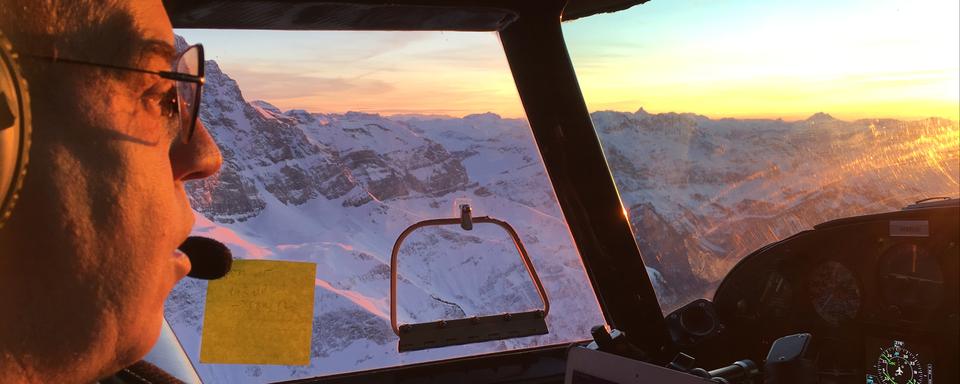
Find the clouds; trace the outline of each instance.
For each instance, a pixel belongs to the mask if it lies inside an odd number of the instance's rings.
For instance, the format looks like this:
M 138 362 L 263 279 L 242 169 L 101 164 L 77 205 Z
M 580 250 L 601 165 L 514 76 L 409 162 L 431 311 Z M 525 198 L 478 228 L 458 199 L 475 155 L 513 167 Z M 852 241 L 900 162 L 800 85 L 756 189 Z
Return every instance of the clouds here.
M 241 66 L 233 67 L 222 66 L 227 73 L 241 84 L 244 93 L 258 99 L 269 100 L 273 102 L 279 102 L 283 100 L 310 97 L 326 99 L 342 98 L 346 95 L 356 95 L 373 96 L 393 91 L 396 86 L 386 81 L 361 77 L 330 77 L 300 73 L 293 71 L 267 71 Z
M 210 57 L 218 62 L 223 71 L 237 80 L 246 97 L 265 100 L 283 109 L 303 109 L 316 112 L 339 113 L 350 111 L 362 111 L 389 114 L 441 114 L 459 116 L 475 113 L 494 112 L 507 117 L 523 116 L 521 105 L 503 50 L 496 35 L 492 33 L 434 32 L 330 32 L 226 31 L 182 31 L 189 40 L 202 41 L 209 47 Z

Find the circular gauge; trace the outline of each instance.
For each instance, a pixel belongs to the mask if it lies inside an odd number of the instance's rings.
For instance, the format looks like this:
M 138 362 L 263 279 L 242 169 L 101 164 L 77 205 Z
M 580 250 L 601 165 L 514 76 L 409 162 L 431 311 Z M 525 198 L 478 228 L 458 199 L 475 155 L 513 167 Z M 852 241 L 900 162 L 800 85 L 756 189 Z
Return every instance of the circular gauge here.
M 925 382 L 925 378 L 924 369 L 916 354 L 904 348 L 901 342 L 895 342 L 894 345 L 883 350 L 880 354 L 876 366 L 879 377 L 879 383 L 888 384 L 904 384 L 921 383 Z
M 778 318 L 786 317 L 792 307 L 793 288 L 787 279 L 778 272 L 771 272 L 765 281 L 760 284 L 760 295 L 758 301 L 761 315 Z
M 817 266 L 810 272 L 808 285 L 812 303 L 817 314 L 827 323 L 834 326 L 839 326 L 842 322 L 855 318 L 859 311 L 861 304 L 860 292 L 856 278 L 850 270 L 841 263 L 834 261 L 827 261 Z
M 937 258 L 922 245 L 907 243 L 901 243 L 890 248 L 880 257 L 881 289 L 884 298 L 888 304 L 899 306 L 902 311 L 935 309 L 941 302 L 943 298 L 944 284 L 943 275 Z

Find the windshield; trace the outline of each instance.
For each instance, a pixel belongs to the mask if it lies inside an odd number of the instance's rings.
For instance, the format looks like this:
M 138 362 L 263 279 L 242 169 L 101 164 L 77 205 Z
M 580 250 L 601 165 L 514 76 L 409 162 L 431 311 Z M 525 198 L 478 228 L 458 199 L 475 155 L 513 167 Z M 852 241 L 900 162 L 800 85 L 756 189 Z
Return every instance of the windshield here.
M 697 298 L 711 298 L 720 281 L 741 258 L 762 246 L 831 219 L 900 209 L 924 198 L 958 195 L 960 136 L 957 120 L 960 113 L 960 14 L 957 1 L 927 1 L 908 4 L 894 1 L 850 1 L 777 2 L 676 0 L 651 2 L 625 11 L 565 23 L 563 30 L 592 119 L 664 312 L 668 312 Z
M 207 50 L 206 78 L 200 118 L 223 152 L 224 164 L 218 175 L 188 184 L 188 194 L 198 220 L 193 233 L 226 242 L 237 258 L 316 263 L 308 365 L 243 364 L 204 360 L 203 347 L 208 282 L 190 279 L 181 282 L 167 300 L 165 315 L 202 379 L 208 382 L 253 383 L 295 379 L 590 339 L 590 328 L 604 321 L 527 124 L 500 44 L 495 33 L 391 32 L 288 32 L 177 30 L 187 41 L 204 43 Z M 509 222 L 521 238 L 550 299 L 551 311 L 546 320 L 549 334 L 401 353 L 390 323 L 390 257 L 394 242 L 404 229 L 420 220 L 458 217 L 461 204 L 470 204 L 474 217 L 489 216 Z M 399 249 L 398 320 L 403 324 L 535 310 L 544 306 L 511 238 L 503 229 L 479 226 L 468 232 L 458 228 L 428 228 L 412 233 Z

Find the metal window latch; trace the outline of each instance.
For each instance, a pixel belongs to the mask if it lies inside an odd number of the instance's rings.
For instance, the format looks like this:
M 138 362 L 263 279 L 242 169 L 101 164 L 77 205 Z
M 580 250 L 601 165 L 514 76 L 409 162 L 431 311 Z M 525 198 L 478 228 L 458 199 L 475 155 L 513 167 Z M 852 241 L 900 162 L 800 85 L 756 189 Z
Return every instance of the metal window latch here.
M 460 204 L 460 220 L 461 220 L 460 224 L 463 229 L 468 231 L 473 229 L 472 210 L 469 204 Z

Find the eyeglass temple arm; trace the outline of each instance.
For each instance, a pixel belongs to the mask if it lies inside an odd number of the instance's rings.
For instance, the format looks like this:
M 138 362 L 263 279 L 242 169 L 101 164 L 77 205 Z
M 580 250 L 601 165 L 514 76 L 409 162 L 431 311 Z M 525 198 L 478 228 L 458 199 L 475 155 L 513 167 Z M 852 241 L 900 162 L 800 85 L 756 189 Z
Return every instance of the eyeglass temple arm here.
M 154 71 L 137 68 L 128 67 L 109 64 L 89 62 L 85 61 L 66 58 L 46 56 L 39 55 L 21 54 L 22 57 L 49 61 L 52 62 L 58 62 L 96 67 L 106 68 L 158 75 L 160 77 L 177 81 L 186 81 L 200 84 L 204 83 L 203 77 L 187 74 L 169 71 Z

